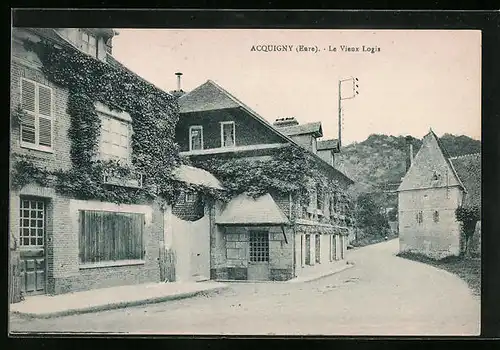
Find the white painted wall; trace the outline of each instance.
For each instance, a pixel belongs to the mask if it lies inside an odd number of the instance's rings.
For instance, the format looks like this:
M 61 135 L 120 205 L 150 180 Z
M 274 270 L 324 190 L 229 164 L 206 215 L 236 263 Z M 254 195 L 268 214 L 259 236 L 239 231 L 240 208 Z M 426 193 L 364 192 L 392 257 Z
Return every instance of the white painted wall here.
M 210 278 L 210 223 L 208 214 L 196 221 L 185 221 L 171 214 L 171 209 L 165 209 L 165 248 L 174 250 L 176 258 L 175 275 L 176 273 L 176 281 L 194 281 L 201 277 Z

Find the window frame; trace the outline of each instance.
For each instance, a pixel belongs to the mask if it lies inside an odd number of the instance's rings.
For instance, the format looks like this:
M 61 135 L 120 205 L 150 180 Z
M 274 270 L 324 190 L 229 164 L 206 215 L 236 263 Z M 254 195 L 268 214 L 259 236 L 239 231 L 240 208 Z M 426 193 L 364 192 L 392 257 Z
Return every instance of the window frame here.
M 200 130 L 200 138 L 201 138 L 200 142 L 201 148 L 198 150 L 203 150 L 204 148 L 203 130 L 203 126 L 201 125 L 191 125 L 189 128 L 189 151 L 194 151 L 199 149 L 193 149 L 192 139 L 193 140 L 192 130 Z
M 235 122 L 233 121 L 222 121 L 224 122 L 220 122 L 220 130 L 221 142 L 220 147 L 223 148 L 229 148 L 236 147 L 236 141 Z M 226 125 L 232 125 L 233 143 L 234 144 L 230 146 L 226 146 L 224 143 L 224 126 Z
M 440 215 L 438 210 L 434 210 L 433 213 L 433 219 L 434 223 L 439 223 L 440 219 Z
M 114 211 L 99 209 L 78 209 L 77 213 L 78 217 L 78 254 L 79 268 L 84 269 L 88 268 L 126 265 L 140 263 L 144 263 L 146 258 L 146 214 L 142 212 Z M 95 213 L 112 215 L 121 214 L 129 214 L 137 215 L 142 219 L 141 224 L 140 251 L 139 249 L 140 256 L 132 258 L 124 258 L 118 259 L 115 252 L 114 259 L 109 260 L 87 261 L 83 261 L 82 254 L 82 243 L 85 244 L 87 239 L 83 237 L 81 218 L 88 212 L 93 212 Z M 94 234 L 94 239 L 100 243 L 103 238 L 99 238 L 95 232 Z M 115 230 L 110 233 L 116 235 Z M 95 259 L 93 256 L 90 260 Z M 103 229 L 101 232 L 105 232 Z
M 19 220 L 20 220 L 18 237 L 19 241 L 18 245 L 20 250 L 44 249 L 47 232 L 47 201 L 43 198 L 23 195 L 19 197 L 19 204 L 18 208 L 19 212 Z M 41 217 L 37 215 L 33 217 L 31 214 L 33 210 L 36 213 L 41 212 Z M 28 217 L 26 217 L 20 212 L 28 210 Z M 29 232 L 28 236 L 25 236 L 23 230 L 28 228 Z M 29 207 L 24 207 L 23 204 L 25 201 L 29 203 Z M 31 208 L 31 203 L 36 203 L 35 208 Z M 24 244 L 24 239 L 28 239 L 29 244 Z M 28 225 L 24 226 L 24 220 L 28 220 Z M 36 221 L 35 226 L 32 226 L 32 220 Z M 32 235 L 32 230 L 35 229 L 35 236 Z M 35 244 L 31 244 L 31 240 L 35 239 Z M 40 209 L 38 206 L 40 202 L 42 204 Z M 38 244 L 39 240 L 42 240 L 42 244 Z M 39 225 L 40 221 L 42 225 Z
M 127 150 L 128 154 L 126 159 L 120 157 L 118 160 L 120 164 L 127 165 L 132 165 L 132 138 L 133 132 L 132 121 L 126 118 L 119 117 L 105 111 L 101 109 L 97 109 L 96 112 L 98 114 L 101 123 L 99 139 L 99 158 L 104 161 L 112 160 L 116 160 L 117 155 L 111 155 L 114 156 L 110 158 L 104 156 L 103 149 L 103 142 L 104 144 L 103 135 L 103 122 L 105 118 L 123 123 L 127 125 L 127 133 L 128 131 L 127 140 L 128 138 L 127 146 Z
M 52 87 L 24 77 L 21 77 L 19 84 L 20 98 L 20 105 L 24 113 L 34 117 L 35 119 L 35 141 L 34 143 L 23 141 L 22 135 L 23 131 L 23 125 L 22 120 L 19 124 L 19 143 L 20 147 L 25 148 L 32 149 L 48 153 L 54 153 L 54 124 L 55 120 L 54 115 L 54 92 Z M 35 85 L 35 111 L 33 112 L 27 110 L 22 107 L 23 97 L 23 80 Z M 39 114 L 39 86 L 42 86 L 50 91 L 50 116 Z M 51 146 L 40 145 L 40 116 L 45 119 L 50 120 L 51 124 Z

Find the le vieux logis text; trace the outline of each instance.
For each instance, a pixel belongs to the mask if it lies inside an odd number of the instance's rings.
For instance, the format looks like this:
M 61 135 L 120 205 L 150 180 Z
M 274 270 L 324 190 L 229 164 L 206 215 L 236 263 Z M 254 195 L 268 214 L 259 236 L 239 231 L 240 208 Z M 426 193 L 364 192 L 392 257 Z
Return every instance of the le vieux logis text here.
M 271 44 L 267 45 L 252 45 L 249 51 L 268 52 L 318 52 L 322 51 L 331 52 L 358 52 L 375 53 L 381 51 L 380 47 L 376 46 L 366 46 L 364 45 L 360 46 L 338 45 L 340 46 L 329 45 L 326 47 L 319 47 L 315 45 L 274 45 Z

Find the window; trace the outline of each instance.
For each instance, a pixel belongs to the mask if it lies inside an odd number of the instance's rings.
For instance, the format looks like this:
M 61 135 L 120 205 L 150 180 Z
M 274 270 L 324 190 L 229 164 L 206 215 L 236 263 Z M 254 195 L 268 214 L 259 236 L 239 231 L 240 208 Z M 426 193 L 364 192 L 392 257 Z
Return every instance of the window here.
M 44 151 L 52 152 L 53 138 L 53 120 L 52 101 L 53 97 L 52 88 L 27 79 L 21 78 L 21 107 L 25 113 L 20 122 L 20 143 L 21 147 L 33 148 Z
M 90 55 L 97 58 L 97 46 L 98 48 L 97 42 L 97 38 L 93 35 L 85 31 L 80 31 L 80 34 L 81 50 Z
M 247 243 L 246 238 L 244 234 L 240 234 L 228 233 L 226 236 L 226 258 L 234 260 L 245 260 L 247 259 L 245 247 Z
M 45 214 L 45 209 L 44 202 L 40 200 L 32 200 L 21 197 L 20 210 L 20 238 L 19 242 L 20 246 L 29 247 L 44 247 Z
M 320 245 L 321 241 L 319 240 L 321 239 L 320 235 L 316 235 L 315 238 L 315 259 L 316 263 L 320 263 L 321 260 L 320 257 L 321 250 Z
M 185 202 L 187 202 L 191 203 L 196 202 L 197 198 L 197 193 L 192 191 L 187 191 L 185 194 Z
M 106 262 L 124 260 L 142 260 L 144 256 L 143 246 L 144 214 L 140 213 L 131 213 L 85 210 L 81 210 L 79 217 L 79 247 L 80 261 L 83 263 L 91 263 Z
M 101 139 L 100 148 L 101 158 L 104 160 L 117 160 L 125 164 L 130 163 L 131 159 L 131 123 L 127 121 L 121 120 L 99 112 L 101 119 Z
M 423 222 L 423 213 L 424 212 L 420 211 L 416 213 L 416 220 L 418 224 L 422 224 Z
M 306 235 L 305 236 L 305 265 L 311 265 L 310 256 L 311 258 L 311 253 L 310 248 L 311 250 L 310 239 L 310 235 L 308 234 Z
M 321 190 L 320 186 L 318 185 L 316 188 L 316 205 L 317 209 L 322 210 L 323 210 L 324 204 L 324 198 L 323 193 Z
M 250 262 L 269 262 L 269 235 L 268 231 L 250 231 Z
M 190 126 L 189 131 L 189 149 L 192 150 L 202 150 L 203 148 L 203 127 L 201 126 Z
M 234 147 L 235 145 L 235 126 L 234 122 L 230 121 L 232 122 L 221 122 L 221 147 Z
M 434 211 L 433 214 L 433 221 L 436 223 L 440 222 L 439 221 L 439 213 L 438 211 Z

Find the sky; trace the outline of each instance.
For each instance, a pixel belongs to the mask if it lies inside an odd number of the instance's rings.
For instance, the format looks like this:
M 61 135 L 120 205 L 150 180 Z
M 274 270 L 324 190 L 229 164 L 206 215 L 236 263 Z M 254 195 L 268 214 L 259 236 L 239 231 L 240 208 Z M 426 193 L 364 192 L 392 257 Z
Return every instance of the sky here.
M 113 56 L 142 77 L 168 92 L 177 88 L 175 72 L 182 72 L 182 89 L 189 92 L 211 78 L 270 122 L 282 117 L 295 117 L 301 124 L 321 120 L 325 139 L 338 138 L 338 91 L 339 79 L 358 78 L 358 94 L 355 98 L 342 100 L 343 117 L 342 144 L 364 141 L 370 134 L 409 135 L 421 138 L 431 129 L 439 136 L 448 133 L 481 139 L 481 31 L 455 30 L 376 30 L 320 30 L 232 29 L 118 29 L 119 35 L 113 38 Z M 290 51 L 259 51 L 260 45 L 292 46 Z M 348 80 L 342 84 L 343 98 L 352 95 L 352 84 Z M 301 44 L 318 51 L 296 51 Z M 359 51 L 343 51 L 341 46 L 358 47 Z

